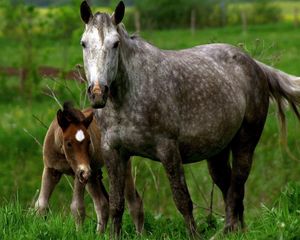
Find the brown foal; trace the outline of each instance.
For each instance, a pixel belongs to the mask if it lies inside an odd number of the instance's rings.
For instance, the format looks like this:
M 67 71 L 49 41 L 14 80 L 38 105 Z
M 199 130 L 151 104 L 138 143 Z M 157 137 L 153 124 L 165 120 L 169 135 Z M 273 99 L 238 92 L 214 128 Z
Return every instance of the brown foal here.
M 100 146 L 101 137 L 98 125 L 93 117 L 93 109 L 88 109 L 81 111 L 72 107 L 71 103 L 65 103 L 63 110 L 58 110 L 56 118 L 52 122 L 47 132 L 43 146 L 43 155 L 44 167 L 40 193 L 35 205 L 37 212 L 41 214 L 45 214 L 49 205 L 49 199 L 55 187 L 61 178 L 62 174 L 66 174 L 74 176 L 74 183 L 73 196 L 71 206 L 71 210 L 75 220 L 77 228 L 81 226 L 85 218 L 84 195 L 85 186 L 93 200 L 95 209 L 97 216 L 97 231 L 104 232 L 109 218 L 109 206 L 108 195 L 102 182 L 102 173 L 101 169 L 104 164 L 102 157 Z M 131 172 L 131 164 L 129 160 L 127 167 L 125 189 L 129 210 L 135 224 L 137 232 L 141 232 L 143 227 L 144 216 L 142 200 L 136 190 L 133 178 Z

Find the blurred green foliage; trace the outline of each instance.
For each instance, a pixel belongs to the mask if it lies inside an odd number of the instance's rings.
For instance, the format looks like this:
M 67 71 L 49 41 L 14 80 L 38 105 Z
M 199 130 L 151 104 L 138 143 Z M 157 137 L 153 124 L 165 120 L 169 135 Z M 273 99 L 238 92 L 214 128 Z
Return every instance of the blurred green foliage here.
M 5 34 L 8 38 L 17 40 L 19 46 L 21 46 L 22 51 L 18 55 L 23 71 L 20 78 L 20 86 L 21 92 L 25 94 L 30 98 L 33 92 L 39 83 L 39 79 L 37 75 L 36 68 L 35 54 L 36 50 L 35 45 L 34 28 L 38 23 L 37 16 L 37 12 L 34 6 L 30 5 L 25 5 L 20 2 L 14 4 L 8 0 L 4 0 L 1 5 L 4 10 L 2 10 L 3 15 L 2 18 L 3 20 L 2 27 Z
M 282 16 L 281 15 L 281 9 L 268 0 L 259 0 L 261 1 L 257 1 L 254 3 L 252 11 L 253 11 L 252 16 L 250 19 L 250 23 L 254 24 L 258 24 L 275 23 L 280 21 Z
M 195 15 L 195 22 L 197 28 L 216 26 L 235 25 L 242 24 L 242 13 L 245 13 L 247 20 L 249 24 L 257 24 L 274 23 L 282 20 L 282 6 L 280 1 L 272 1 L 268 0 L 252 1 L 252 4 L 227 0 L 204 0 L 200 1 L 194 0 L 180 0 L 176 1 L 168 0 L 160 0 L 156 1 L 146 0 L 136 0 L 134 6 L 128 5 L 127 7 L 124 21 L 128 29 L 135 30 L 137 12 L 139 16 L 139 20 L 143 30 L 150 29 L 189 28 L 191 24 L 191 19 L 192 11 Z M 50 38 L 57 39 L 69 39 L 76 30 L 81 29 L 82 25 L 79 14 L 79 10 L 80 0 L 69 0 L 67 5 L 58 7 L 38 8 L 32 5 L 24 4 L 24 0 L 20 0 L 13 2 L 10 0 L 3 0 L 0 11 L 3 12 L 0 26 L 5 34 L 22 34 L 19 23 L 32 24 L 31 35 L 38 34 L 46 35 Z M 119 0 L 112 0 L 108 2 L 102 2 L 103 6 L 109 6 L 111 13 L 115 8 Z M 30 10 L 34 15 L 29 16 Z M 95 9 L 97 1 L 92 7 Z
M 267 0 L 254 1 L 247 10 L 241 5 L 239 5 L 232 1 L 218 0 L 205 0 L 201 1 L 193 0 L 181 0 L 177 1 L 167 0 L 160 0 L 156 1 L 146 0 L 135 0 L 136 9 L 140 12 L 141 18 L 141 25 L 146 29 L 185 28 L 190 27 L 192 11 L 194 11 L 197 28 L 222 26 L 229 24 L 242 24 L 241 12 L 246 10 L 247 21 L 251 24 L 261 24 L 278 22 L 281 18 L 281 9 L 271 1 Z

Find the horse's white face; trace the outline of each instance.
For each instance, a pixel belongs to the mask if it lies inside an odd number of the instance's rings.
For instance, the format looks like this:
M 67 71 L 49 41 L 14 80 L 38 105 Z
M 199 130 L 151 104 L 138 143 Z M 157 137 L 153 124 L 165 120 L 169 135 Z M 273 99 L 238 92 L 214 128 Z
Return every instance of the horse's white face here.
M 124 5 L 121 1 L 112 16 L 105 14 L 97 13 L 93 16 L 89 7 L 85 1 L 81 5 L 81 17 L 86 24 L 84 32 L 81 39 L 81 44 L 83 48 L 83 58 L 85 71 L 88 82 L 88 92 L 91 103 L 94 108 L 101 108 L 105 106 L 108 94 L 109 88 L 112 82 L 116 78 L 118 67 L 118 61 L 120 40 L 117 30 L 117 25 L 122 19 L 124 15 Z

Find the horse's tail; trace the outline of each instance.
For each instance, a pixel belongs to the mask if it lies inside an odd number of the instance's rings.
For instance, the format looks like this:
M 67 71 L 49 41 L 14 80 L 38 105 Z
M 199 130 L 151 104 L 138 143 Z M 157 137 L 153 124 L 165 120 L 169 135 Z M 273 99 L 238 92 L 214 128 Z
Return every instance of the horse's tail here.
M 271 67 L 264 64 L 258 61 L 256 61 L 259 66 L 263 71 L 267 77 L 270 91 L 270 97 L 276 101 L 278 108 L 279 119 L 281 124 L 282 133 L 285 140 L 286 132 L 286 124 L 284 111 L 285 103 L 288 102 L 300 122 L 300 116 L 299 112 L 297 108 L 300 104 L 300 77 L 293 76 Z

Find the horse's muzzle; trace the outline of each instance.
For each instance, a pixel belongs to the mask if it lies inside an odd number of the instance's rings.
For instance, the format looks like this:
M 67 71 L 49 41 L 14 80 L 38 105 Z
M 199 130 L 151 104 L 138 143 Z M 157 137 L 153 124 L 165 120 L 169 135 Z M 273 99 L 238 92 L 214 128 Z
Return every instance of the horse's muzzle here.
M 108 86 L 101 86 L 101 85 L 97 83 L 98 84 L 91 84 L 88 88 L 88 93 L 89 99 L 93 108 L 101 108 L 105 107 L 108 95 Z

